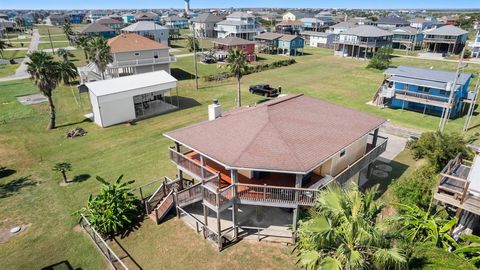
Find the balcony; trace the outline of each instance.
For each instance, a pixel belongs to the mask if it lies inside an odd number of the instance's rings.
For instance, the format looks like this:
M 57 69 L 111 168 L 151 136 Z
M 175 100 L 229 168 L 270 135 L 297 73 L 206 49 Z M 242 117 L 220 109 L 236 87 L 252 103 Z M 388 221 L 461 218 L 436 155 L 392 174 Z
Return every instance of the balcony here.
M 108 65 L 109 68 L 118 68 L 136 66 L 152 65 L 157 64 L 162 64 L 171 63 L 176 61 L 176 57 L 174 56 L 167 56 L 169 57 L 164 57 L 145 59 L 139 59 L 123 61 L 117 61 L 113 62 Z
M 425 36 L 423 40 L 425 42 L 438 43 L 442 43 L 455 44 L 457 41 L 457 37 L 447 38 L 439 36 L 440 37 L 432 36 Z
M 386 46 L 391 44 L 391 41 L 380 40 L 378 41 L 369 41 L 349 40 L 341 40 L 337 37 L 333 42 L 337 44 L 352 45 L 365 47 L 374 48 Z
M 395 89 L 395 98 L 398 99 L 413 102 L 440 107 L 445 108 L 450 107 L 451 108 L 455 102 L 453 102 L 449 106 L 449 97 L 436 96 L 434 95 L 405 90 Z

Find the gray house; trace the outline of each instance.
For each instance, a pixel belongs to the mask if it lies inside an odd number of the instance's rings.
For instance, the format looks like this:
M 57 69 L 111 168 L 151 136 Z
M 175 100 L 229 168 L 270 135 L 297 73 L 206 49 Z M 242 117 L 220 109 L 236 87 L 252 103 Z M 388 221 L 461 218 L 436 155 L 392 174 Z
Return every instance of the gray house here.
M 344 57 L 349 56 L 359 58 L 361 57 L 366 58 L 373 55 L 376 51 L 382 47 L 392 47 L 392 38 L 393 34 L 390 32 L 371 25 L 361 25 L 338 34 L 334 42 L 334 55 Z
M 121 29 L 122 33 L 135 33 L 142 36 L 149 38 L 167 46 L 168 46 L 169 34 L 169 29 L 156 23 L 152 21 L 140 21 Z
M 421 47 L 423 39 L 423 33 L 418 29 L 411 27 L 398 27 L 400 28 L 395 28 L 391 30 L 393 34 L 392 45 L 393 48 L 398 49 L 413 50 Z
M 403 19 L 397 16 L 388 16 L 386 17 L 380 18 L 376 21 L 372 23 L 374 25 L 380 28 L 387 29 L 410 26 L 410 22 Z
M 223 18 L 219 16 L 209 13 L 203 13 L 199 15 L 191 20 L 192 24 L 191 28 L 195 31 L 196 36 L 202 38 L 217 38 L 217 35 L 214 29 L 215 28 L 215 24 L 223 20 Z
M 468 35 L 468 32 L 462 29 L 452 25 L 447 25 L 439 28 L 424 31 L 423 49 L 428 52 L 446 54 L 453 54 L 460 53 L 463 49 L 466 43 Z

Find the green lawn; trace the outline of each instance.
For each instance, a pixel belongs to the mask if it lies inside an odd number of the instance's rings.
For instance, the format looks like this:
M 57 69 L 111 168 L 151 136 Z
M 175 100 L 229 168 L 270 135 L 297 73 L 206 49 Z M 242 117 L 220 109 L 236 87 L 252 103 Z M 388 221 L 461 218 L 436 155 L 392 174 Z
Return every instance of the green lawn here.
M 22 58 L 27 54 L 27 50 L 6 50 L 2 52 L 2 54 L 4 59 Z
M 39 30 L 39 34 L 42 36 L 47 35 L 50 33 L 52 35 L 59 34 L 63 34 L 63 30 L 62 27 L 58 26 L 51 26 L 43 25 L 39 25 L 35 27 Z
M 23 42 L 23 47 L 21 42 L 13 41 L 15 42 L 9 43 L 7 41 L 7 45 L 8 47 L 6 48 L 28 48 L 30 44 L 30 42 L 29 41 L 25 42 Z
M 187 39 L 182 37 L 183 38 L 178 39 L 174 39 L 170 40 L 170 47 L 176 51 L 171 52 L 175 55 L 186 54 L 190 53 L 186 47 L 187 43 Z M 209 50 L 209 49 L 213 48 L 213 43 L 209 40 L 203 39 L 199 39 L 199 51 Z
M 19 66 L 20 64 L 8 64 L 4 65 L 0 65 L 0 78 L 8 76 L 15 74 L 16 70 Z
M 54 48 L 60 48 L 69 47 L 71 46 L 68 41 L 64 42 L 41 43 L 38 46 L 38 50 L 49 49 L 51 49 L 52 44 Z
M 52 42 L 53 41 L 63 41 L 68 42 L 68 40 L 66 36 L 62 34 L 63 35 L 58 35 L 50 36 L 50 39 L 47 34 L 47 36 L 42 36 L 40 39 L 40 41 L 49 42 L 51 37 Z
M 93 179 L 98 175 L 111 180 L 124 173 L 126 179 L 135 179 L 138 185 L 152 180 L 175 175 L 175 168 L 168 159 L 168 148 L 172 143 L 161 135 L 165 132 L 207 119 L 207 105 L 216 97 L 225 110 L 234 107 L 236 83 L 233 79 L 218 83 L 207 83 L 200 79 L 200 90 L 194 90 L 194 80 L 184 79 L 178 82 L 179 95 L 194 100 L 188 107 L 178 111 L 141 121 L 134 125 L 119 125 L 104 129 L 84 120 L 83 114 L 89 112 L 88 97 L 83 94 L 82 107 L 76 104 L 70 87 L 62 86 L 54 92 L 54 100 L 56 105 L 58 129 L 47 131 L 48 109 L 46 104 L 23 107 L 15 100 L 15 96 L 38 92 L 29 80 L 0 83 L 0 149 L 0 165 L 15 171 L 11 175 L 0 178 L 0 231 L 16 224 L 32 224 L 26 231 L 0 246 L 0 259 L 4 269 L 38 269 L 67 259 L 74 268 L 91 269 L 103 269 L 107 267 L 103 259 L 88 237 L 76 228 L 78 218 L 70 214 L 84 205 L 89 195 L 98 192 L 99 184 Z M 426 116 L 412 112 L 378 108 L 366 104 L 372 97 L 383 78 L 382 72 L 365 69 L 367 62 L 332 56 L 332 51 L 307 47 L 307 55 L 296 58 L 297 64 L 245 76 L 242 80 L 242 99 L 245 104 L 253 104 L 264 98 L 247 93 L 248 85 L 263 82 L 282 86 L 285 93 L 301 93 L 388 118 L 395 124 L 423 130 L 435 130 L 439 121 L 438 117 Z M 127 238 L 120 241 L 144 269 L 162 269 L 178 267 L 179 263 L 185 264 L 185 269 L 253 269 L 257 268 L 276 269 L 294 269 L 295 258 L 289 255 L 290 249 L 271 245 L 261 245 L 242 242 L 220 253 L 182 223 L 172 219 L 160 225 L 153 225 L 149 219 Z M 53 164 L 60 161 L 70 161 L 74 170 L 68 174 L 70 178 L 80 175 L 89 176 L 87 180 L 65 187 L 60 186 L 61 176 L 51 170 Z M 395 58 L 393 64 L 453 69 L 456 63 L 449 63 L 401 58 Z M 192 58 L 180 58 L 172 67 L 190 74 L 193 70 Z M 65 139 L 65 133 L 76 127 L 83 127 L 88 133 L 84 138 Z M 217 71 L 217 65 L 199 65 L 199 72 L 201 76 Z M 448 130 L 459 130 L 463 125 L 463 119 L 455 119 L 448 124 Z M 77 49 L 74 53 L 78 58 L 77 65 L 84 64 L 83 52 Z M 477 115 L 472 122 L 472 126 L 480 125 L 480 119 Z M 408 158 L 400 155 L 399 163 L 409 163 Z M 280 56 L 261 56 L 268 62 Z M 470 65 L 469 70 L 476 70 L 479 66 Z M 470 132 L 478 132 L 480 128 L 474 128 Z

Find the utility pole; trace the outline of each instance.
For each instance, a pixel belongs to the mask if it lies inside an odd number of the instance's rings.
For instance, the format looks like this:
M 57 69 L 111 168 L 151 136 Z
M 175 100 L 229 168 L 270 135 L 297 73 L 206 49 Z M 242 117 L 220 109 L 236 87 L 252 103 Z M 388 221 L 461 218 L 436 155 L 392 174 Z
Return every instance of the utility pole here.
M 444 130 L 446 125 L 447 124 L 450 117 L 452 107 L 453 107 L 454 96 L 459 76 L 460 76 L 460 70 L 464 68 L 463 61 L 465 51 L 465 47 L 464 47 L 461 53 L 459 61 L 457 67 L 455 78 L 453 82 L 449 82 L 447 85 L 447 89 L 445 90 L 450 90 L 449 98 L 448 100 L 447 107 L 443 109 L 441 120 L 439 126 L 439 130 L 442 134 Z
M 196 39 L 195 28 L 194 26 L 192 27 L 193 31 L 193 40 L 194 58 L 194 62 L 195 78 L 195 82 L 196 90 L 200 89 L 199 88 L 198 83 L 198 73 L 197 60 L 197 56 Z
M 50 33 L 49 28 L 47 28 L 48 35 L 52 51 L 52 53 L 55 53 L 53 44 Z
M 469 108 L 468 110 L 467 117 L 466 117 L 463 129 L 464 132 L 468 131 L 473 114 L 474 110 L 475 110 L 476 102 L 477 101 L 480 84 L 480 77 L 478 77 L 477 80 L 475 88 L 473 94 L 474 95 L 472 100 L 470 102 Z M 480 76 L 480 74 L 476 75 L 479 76 Z

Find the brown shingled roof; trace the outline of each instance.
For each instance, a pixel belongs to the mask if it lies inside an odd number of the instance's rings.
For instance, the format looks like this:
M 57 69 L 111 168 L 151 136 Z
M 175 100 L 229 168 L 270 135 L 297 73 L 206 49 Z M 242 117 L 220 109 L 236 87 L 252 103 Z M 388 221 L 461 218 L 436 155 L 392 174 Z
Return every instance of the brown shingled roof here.
M 108 44 L 110 47 L 112 53 L 124 52 L 139 51 L 146 50 L 163 49 L 168 47 L 162 44 L 147 38 L 134 33 L 126 33 L 117 36 L 108 40 Z
M 370 115 L 313 98 L 301 95 L 296 95 L 276 99 L 251 108 L 245 108 L 224 114 L 218 119 L 197 124 L 166 133 L 165 136 L 183 144 L 229 167 L 302 173 L 310 171 L 330 157 L 364 136 L 384 123 L 385 119 Z

